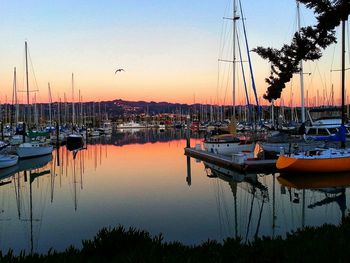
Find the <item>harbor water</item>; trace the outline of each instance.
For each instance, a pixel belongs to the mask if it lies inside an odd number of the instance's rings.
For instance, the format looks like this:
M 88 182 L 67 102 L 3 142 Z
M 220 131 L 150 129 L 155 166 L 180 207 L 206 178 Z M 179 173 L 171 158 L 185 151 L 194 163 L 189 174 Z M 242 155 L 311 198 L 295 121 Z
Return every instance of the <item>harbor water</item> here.
M 92 238 L 102 227 L 114 227 L 120 225 L 149 231 L 153 235 L 163 234 L 165 241 L 179 241 L 185 244 L 198 244 L 209 239 L 221 241 L 228 237 L 241 237 L 244 242 L 262 236 L 277 237 L 306 226 L 318 226 L 325 223 L 339 224 L 347 212 L 348 194 L 347 183 L 350 177 L 342 176 L 337 184 L 327 185 L 327 178 L 322 178 L 325 184 L 315 185 L 310 181 L 280 178 L 278 173 L 274 174 L 254 173 L 244 175 L 193 159 L 184 155 L 185 139 L 185 131 L 173 129 L 163 131 L 142 129 L 113 132 L 112 136 L 91 139 L 84 150 L 68 151 L 64 145 L 51 155 L 22 161 L 15 167 L 0 170 L 1 185 L 0 190 L 0 246 L 3 253 L 12 248 L 16 254 L 23 250 L 27 252 L 46 252 L 51 248 L 61 251 L 71 245 L 80 248 L 83 240 Z M 191 146 L 203 142 L 198 134 L 191 138 Z

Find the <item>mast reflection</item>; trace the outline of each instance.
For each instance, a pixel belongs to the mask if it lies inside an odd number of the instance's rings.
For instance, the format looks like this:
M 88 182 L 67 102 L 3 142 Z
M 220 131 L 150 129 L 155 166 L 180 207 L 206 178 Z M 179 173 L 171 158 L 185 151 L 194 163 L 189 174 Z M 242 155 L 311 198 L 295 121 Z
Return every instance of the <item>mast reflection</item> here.
M 350 187 L 350 173 L 340 173 L 336 174 L 329 174 L 309 175 L 311 174 L 295 175 L 283 174 L 277 178 L 280 184 L 291 189 L 302 189 L 304 194 L 303 195 L 303 203 L 305 203 L 305 190 L 316 191 L 323 194 L 323 199 L 319 200 L 316 200 L 308 205 L 307 208 L 312 209 L 323 206 L 326 206 L 332 203 L 336 203 L 340 209 L 342 222 L 345 218 L 347 205 L 346 204 L 346 189 Z M 305 217 L 305 206 L 303 210 Z
M 228 183 L 233 196 L 234 222 L 234 237 L 240 237 L 247 242 L 251 237 L 258 238 L 259 234 L 263 212 L 265 204 L 269 202 L 269 194 L 267 186 L 263 185 L 258 179 L 258 174 L 243 174 L 206 162 L 204 162 L 205 169 L 208 177 L 213 179 L 214 178 Z M 242 216 L 242 204 L 239 208 L 238 186 L 250 196 L 250 200 L 248 201 L 249 197 L 245 198 L 248 203 L 246 203 L 245 207 L 248 211 L 245 211 L 245 216 Z M 255 227 L 255 231 L 253 231 L 253 224 Z M 256 222 L 253 221 L 257 218 Z
M 203 161 L 207 177 L 213 180 L 214 184 L 219 220 L 219 228 L 222 237 L 230 236 L 239 237 L 246 241 L 263 236 L 283 236 L 287 233 L 307 226 L 317 226 L 326 223 L 337 224 L 347 216 L 347 199 L 346 192 L 350 185 L 350 174 L 314 175 L 296 175 L 262 174 L 257 173 L 243 174 Z M 340 211 L 338 215 L 332 211 Z M 281 191 L 277 191 L 279 186 Z

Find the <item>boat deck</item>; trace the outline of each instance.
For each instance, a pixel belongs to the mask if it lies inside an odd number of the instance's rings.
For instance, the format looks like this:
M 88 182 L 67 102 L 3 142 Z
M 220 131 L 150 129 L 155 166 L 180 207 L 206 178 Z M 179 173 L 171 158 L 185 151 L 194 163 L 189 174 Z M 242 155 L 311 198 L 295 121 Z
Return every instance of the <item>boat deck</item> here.
M 256 160 L 246 160 L 242 163 L 236 162 L 231 157 L 222 155 L 214 154 L 203 150 L 192 148 L 185 148 L 185 155 L 191 157 L 198 159 L 202 161 L 206 161 L 227 168 L 236 170 L 240 172 L 252 172 L 256 171 L 263 172 L 272 172 L 276 171 L 276 159 Z

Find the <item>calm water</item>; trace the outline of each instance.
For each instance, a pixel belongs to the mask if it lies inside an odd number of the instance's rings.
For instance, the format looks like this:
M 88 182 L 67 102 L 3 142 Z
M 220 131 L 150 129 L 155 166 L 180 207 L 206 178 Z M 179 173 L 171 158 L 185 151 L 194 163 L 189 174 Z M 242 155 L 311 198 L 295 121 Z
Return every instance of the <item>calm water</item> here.
M 332 180 L 332 186 L 338 186 L 329 188 L 328 177 L 318 178 L 319 185 L 314 185 L 315 180 L 305 181 L 284 182 L 285 185 L 296 183 L 300 189 L 281 185 L 279 175 L 250 174 L 245 177 L 231 172 L 231 178 L 227 176 L 228 171 L 184 156 L 184 132 L 170 130 L 165 132 L 149 131 L 139 131 L 114 134 L 112 137 L 96 139 L 83 150 L 77 152 L 75 156 L 64 147 L 49 156 L 24 161 L 10 170 L 0 170 L 1 183 L 0 192 L 0 244 L 3 251 L 13 248 L 17 254 L 19 250 L 45 252 L 52 247 L 58 250 L 63 250 L 72 244 L 80 248 L 82 239 L 90 239 L 103 227 L 122 225 L 148 230 L 152 234 L 163 233 L 167 242 L 176 240 L 189 244 L 195 244 L 210 239 L 220 240 L 229 236 L 240 236 L 245 240 L 264 235 L 272 236 L 283 235 L 287 232 L 308 225 L 319 225 L 326 223 L 339 224 L 347 210 L 347 189 L 340 185 L 350 184 L 350 179 L 346 176 L 339 176 Z M 202 139 L 192 139 L 191 144 L 199 143 Z M 305 188 L 320 188 L 311 190 Z

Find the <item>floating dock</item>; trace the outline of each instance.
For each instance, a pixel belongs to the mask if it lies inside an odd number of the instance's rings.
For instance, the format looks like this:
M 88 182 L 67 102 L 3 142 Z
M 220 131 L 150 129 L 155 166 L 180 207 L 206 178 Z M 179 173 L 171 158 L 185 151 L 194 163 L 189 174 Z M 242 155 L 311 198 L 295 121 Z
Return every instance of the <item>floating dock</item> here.
M 204 161 L 208 162 L 230 169 L 236 170 L 240 172 L 272 172 L 276 171 L 276 159 L 268 159 L 264 160 L 256 159 L 245 159 L 242 154 L 233 155 L 232 157 L 211 153 L 197 148 L 190 148 L 186 147 L 185 150 L 185 155 L 191 157 Z

